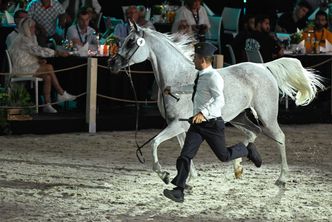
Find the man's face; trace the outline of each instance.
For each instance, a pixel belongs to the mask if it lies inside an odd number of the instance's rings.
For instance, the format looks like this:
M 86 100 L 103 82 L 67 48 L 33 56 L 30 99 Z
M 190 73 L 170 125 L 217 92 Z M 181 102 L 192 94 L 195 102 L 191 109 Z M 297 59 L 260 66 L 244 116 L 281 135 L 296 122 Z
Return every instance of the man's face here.
M 78 19 L 78 24 L 81 29 L 86 29 L 89 25 L 90 19 L 90 15 L 88 14 L 84 15 L 80 15 Z
M 195 53 L 193 61 L 195 65 L 195 68 L 198 70 L 202 70 L 203 68 L 202 63 L 203 65 L 204 60 L 205 59 L 201 56 Z
M 298 19 L 301 19 L 305 17 L 309 11 L 309 9 L 305 7 L 301 6 L 297 6 L 296 11 L 296 17 L 297 15 Z
M 327 24 L 327 20 L 325 16 L 323 15 L 318 15 L 315 20 L 315 23 L 316 27 L 320 29 L 326 26 Z
M 201 0 L 194 0 L 192 9 L 194 10 L 198 10 L 199 9 L 201 4 Z
M 270 32 L 270 20 L 268 19 L 264 19 L 261 24 L 261 31 L 264 32 Z
M 127 19 L 133 21 L 137 22 L 138 18 L 139 18 L 139 14 L 137 8 L 135 7 L 129 7 L 127 11 Z

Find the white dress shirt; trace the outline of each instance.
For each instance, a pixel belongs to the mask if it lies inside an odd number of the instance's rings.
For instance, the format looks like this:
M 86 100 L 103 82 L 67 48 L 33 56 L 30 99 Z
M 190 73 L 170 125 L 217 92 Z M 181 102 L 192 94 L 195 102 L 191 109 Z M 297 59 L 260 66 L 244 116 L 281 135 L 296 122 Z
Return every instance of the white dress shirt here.
M 80 25 L 74 24 L 70 26 L 67 31 L 67 35 L 66 37 L 68 40 L 79 39 L 83 45 L 88 42 L 91 45 L 96 45 L 97 43 L 96 35 L 95 34 L 96 32 L 92 27 L 88 26 L 86 32 L 83 32 L 79 26 Z
M 210 66 L 205 69 L 198 72 L 199 77 L 196 92 L 194 97 L 193 108 L 193 113 L 194 115 L 201 112 L 207 120 L 214 118 L 221 117 L 221 110 L 225 103 L 223 91 L 224 86 L 224 82 L 220 74 Z
M 192 29 L 191 27 L 192 25 L 196 25 L 196 22 L 191 11 L 185 6 L 182 6 L 177 10 L 175 19 L 172 25 L 172 27 L 171 32 L 174 33 L 178 31 L 178 27 L 181 21 L 182 20 L 186 20 L 189 26 L 189 32 L 192 33 Z M 207 25 L 208 29 L 209 30 L 211 26 L 207 13 L 204 7 L 201 6 L 198 13 L 199 15 L 199 21 L 198 25 L 202 25 L 203 24 Z

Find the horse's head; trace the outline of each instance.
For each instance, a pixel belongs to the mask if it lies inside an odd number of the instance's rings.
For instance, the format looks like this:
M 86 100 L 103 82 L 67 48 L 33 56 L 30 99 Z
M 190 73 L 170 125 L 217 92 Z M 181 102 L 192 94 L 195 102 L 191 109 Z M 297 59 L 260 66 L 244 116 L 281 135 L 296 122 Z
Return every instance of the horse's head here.
M 127 36 L 117 54 L 109 59 L 109 67 L 111 71 L 117 73 L 122 68 L 138 63 L 145 61 L 148 58 L 149 52 L 147 45 L 144 38 L 144 30 L 142 30 L 139 26 L 138 27 L 134 21 L 134 23 L 130 22 L 130 31 L 128 36 Z

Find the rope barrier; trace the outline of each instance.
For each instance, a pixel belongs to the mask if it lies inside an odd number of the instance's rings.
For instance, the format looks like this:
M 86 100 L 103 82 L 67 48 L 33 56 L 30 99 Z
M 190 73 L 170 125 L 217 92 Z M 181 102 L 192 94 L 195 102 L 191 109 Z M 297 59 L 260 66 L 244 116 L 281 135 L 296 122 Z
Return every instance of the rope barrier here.
M 33 105 L 29 106 L 0 106 L 0 109 L 18 109 L 31 108 L 35 108 L 36 106 L 37 105 Z M 74 99 L 76 99 L 86 94 L 86 92 L 80 94 L 76 96 L 75 96 L 76 98 Z M 63 102 L 57 102 L 59 101 L 55 102 L 49 103 L 51 105 L 53 105 L 61 103 Z M 42 104 L 43 105 L 38 105 L 38 107 L 45 107 L 45 106 L 49 104 Z M 67 101 L 62 101 L 65 102 Z
M 113 97 L 103 95 L 99 94 L 96 95 L 99 96 L 99 97 L 111 100 L 112 100 L 123 102 L 134 103 L 149 104 L 147 103 L 152 104 L 157 103 L 157 101 L 138 101 L 125 99 L 121 99 Z
M 33 75 L 37 75 L 46 74 L 50 72 L 48 71 L 49 72 L 44 72 L 28 73 L 0 73 L 0 75 L 7 75 L 24 76 L 29 75 L 29 76 Z M 84 64 L 83 64 L 67 68 L 62 69 L 54 70 L 55 73 L 60 72 L 66 71 L 79 68 L 87 65 L 87 63 L 86 63 Z
M 154 74 L 154 72 L 150 70 L 148 71 L 131 70 L 131 73 L 144 74 Z M 109 70 L 109 67 L 101 65 L 98 65 L 98 67 L 103 68 Z M 120 72 L 125 72 L 125 70 L 123 69 L 121 69 Z
M 149 104 L 154 104 L 158 102 L 156 101 L 138 101 L 127 99 L 116 98 L 114 97 L 97 94 L 99 97 L 111 100 L 122 102 L 132 103 Z M 40 72 L 36 73 L 8 73 L 0 73 L 0 75 L 23 75 L 21 76 L 28 75 L 34 75 L 38 74 L 38 75 L 47 73 L 49 72 Z M 54 70 L 55 74 L 57 72 L 62 72 L 83 67 L 87 65 L 87 63 L 86 63 L 84 64 L 83 64 L 67 68 L 56 70 Z M 306 67 L 307 68 L 314 68 L 320 66 L 329 62 L 332 61 L 332 57 L 318 64 Z M 18 107 L 8 106 L 0 106 L 0 109 L 17 108 L 33 108 L 37 107 L 35 105 L 31 105 L 31 106 Z M 131 70 L 131 73 L 144 74 L 152 74 L 155 72 L 151 71 L 147 71 Z M 98 67 L 103 68 L 109 70 L 109 67 L 101 65 L 98 65 Z M 85 92 L 76 96 L 76 98 L 78 98 L 86 94 L 86 92 Z M 49 103 L 52 105 L 60 103 L 61 102 L 52 102 L 54 103 Z M 37 106 L 39 107 L 43 107 L 47 105 L 45 104 L 41 105 Z M 125 72 L 125 70 L 121 68 L 120 72 Z M 332 87 L 328 86 L 324 91 L 329 89 Z
M 305 68 L 315 68 L 331 61 L 332 61 L 332 58 L 331 58 L 329 59 L 328 59 L 322 62 L 315 65 L 309 66 Z

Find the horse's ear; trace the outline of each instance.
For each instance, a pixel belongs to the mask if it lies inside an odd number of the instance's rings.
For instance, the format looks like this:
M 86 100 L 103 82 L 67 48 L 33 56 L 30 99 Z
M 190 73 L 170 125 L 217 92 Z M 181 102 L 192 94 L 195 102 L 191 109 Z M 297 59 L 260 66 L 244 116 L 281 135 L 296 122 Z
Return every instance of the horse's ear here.
M 130 27 L 131 31 L 136 31 L 137 32 L 138 31 L 138 27 L 135 21 L 133 21 L 129 20 Z

